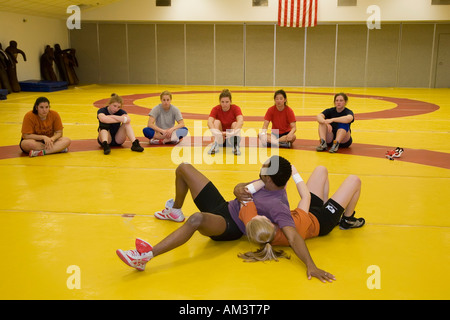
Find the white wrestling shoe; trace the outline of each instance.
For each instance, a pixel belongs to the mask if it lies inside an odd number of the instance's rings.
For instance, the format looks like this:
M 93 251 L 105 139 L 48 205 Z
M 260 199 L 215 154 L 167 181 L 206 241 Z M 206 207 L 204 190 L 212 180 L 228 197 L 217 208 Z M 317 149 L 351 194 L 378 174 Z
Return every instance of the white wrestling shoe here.
M 174 199 L 169 199 L 166 203 L 165 207 L 162 211 L 158 211 L 154 213 L 154 216 L 159 219 L 164 220 L 171 220 L 177 222 L 182 222 L 186 219 L 185 218 L 181 210 L 182 209 L 179 209 L 173 208 Z
M 120 249 L 119 248 L 116 252 L 116 253 L 123 262 L 129 266 L 135 268 L 140 271 L 144 271 L 146 265 L 150 260 L 153 256 L 153 255 L 152 251 L 147 252 L 142 254 L 137 251 L 139 250 L 130 250 L 124 251 Z

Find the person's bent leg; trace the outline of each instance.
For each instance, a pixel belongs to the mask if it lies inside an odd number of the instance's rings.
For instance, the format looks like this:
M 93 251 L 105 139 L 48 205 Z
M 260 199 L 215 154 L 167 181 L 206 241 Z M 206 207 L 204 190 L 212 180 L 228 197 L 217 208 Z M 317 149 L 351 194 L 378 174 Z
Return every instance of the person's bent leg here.
M 356 205 L 359 199 L 361 191 L 361 180 L 355 175 L 351 175 L 343 182 L 336 192 L 332 197 L 335 201 L 345 208 L 343 216 L 339 223 L 340 229 L 347 230 L 347 229 L 356 228 L 362 227 L 365 223 L 365 218 L 354 218 Z
M 338 189 L 332 196 L 331 198 L 345 208 L 345 216 L 351 216 L 355 209 L 357 203 L 360 196 L 361 188 L 361 181 L 357 175 L 351 175 L 345 179 Z
M 49 149 L 46 149 L 45 152 L 47 154 L 58 153 L 63 151 L 67 148 L 68 148 L 71 143 L 71 141 L 69 138 L 65 137 L 61 137 L 53 143 L 53 147 Z
M 328 171 L 326 167 L 322 166 L 317 166 L 313 171 L 307 182 L 307 186 L 310 192 L 314 194 L 325 202 L 328 198 L 329 188 Z
M 143 133 L 146 138 L 151 139 L 153 138 L 155 134 L 155 130 L 149 127 L 145 127 L 143 130 Z
M 23 152 L 28 154 L 30 151 L 35 150 L 44 150 L 45 148 L 45 144 L 39 141 L 38 141 L 31 139 L 25 139 L 20 142 L 20 147 Z
M 183 204 L 188 191 L 190 191 L 194 200 L 201 191 L 210 181 L 210 180 L 190 164 L 186 163 L 182 163 L 177 167 L 176 172 L 175 184 L 176 190 L 175 201 L 173 207 L 176 208 L 181 208 Z

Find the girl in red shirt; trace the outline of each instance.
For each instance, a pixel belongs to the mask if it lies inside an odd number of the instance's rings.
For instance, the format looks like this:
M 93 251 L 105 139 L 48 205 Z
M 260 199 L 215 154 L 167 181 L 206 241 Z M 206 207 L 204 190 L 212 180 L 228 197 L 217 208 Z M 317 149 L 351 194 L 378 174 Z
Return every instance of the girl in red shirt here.
M 296 119 L 293 110 L 286 104 L 287 100 L 286 92 L 283 90 L 277 90 L 274 95 L 274 100 L 275 104 L 267 110 L 264 118 L 264 122 L 261 133 L 259 134 L 259 138 L 263 146 L 267 146 L 273 144 L 281 147 L 290 148 L 296 139 L 295 133 L 296 131 Z M 270 135 L 267 134 L 267 130 L 270 122 L 272 122 L 272 131 Z
M 224 140 L 228 139 L 229 143 L 233 146 L 233 152 L 236 156 L 241 154 L 239 149 L 240 135 L 240 130 L 243 124 L 243 116 L 239 106 L 232 104 L 231 94 L 228 89 L 224 89 L 221 93 L 219 97 L 220 104 L 214 107 L 211 111 L 208 120 L 208 127 L 211 131 L 214 137 L 214 142 L 211 148 L 208 152 L 210 154 L 216 154 L 219 150 L 219 146 L 224 144 Z

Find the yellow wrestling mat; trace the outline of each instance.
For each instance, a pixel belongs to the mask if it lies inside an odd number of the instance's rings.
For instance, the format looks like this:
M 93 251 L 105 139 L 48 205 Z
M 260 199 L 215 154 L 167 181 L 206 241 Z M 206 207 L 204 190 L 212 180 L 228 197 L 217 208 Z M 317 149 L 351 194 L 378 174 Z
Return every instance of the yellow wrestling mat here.
M 211 141 L 206 122 L 210 109 L 217 104 L 221 87 L 85 85 L 51 93 L 25 92 L 10 94 L 5 101 L 0 101 L 0 174 L 2 178 L 0 198 L 0 247 L 3 257 L 0 266 L 0 299 L 185 299 L 189 300 L 212 299 L 264 300 L 333 299 L 449 299 L 450 217 L 446 200 L 450 186 L 449 130 L 450 126 L 450 89 L 350 88 L 286 88 L 289 103 L 297 117 L 297 140 L 292 149 L 280 149 L 279 154 L 292 162 L 306 180 L 317 165 L 326 165 L 330 174 L 330 196 L 348 174 L 357 174 L 362 179 L 362 193 L 355 211 L 367 221 L 363 228 L 344 231 L 337 228 L 325 237 L 310 239 L 306 243 L 317 266 L 334 274 L 338 280 L 325 284 L 316 279 L 307 280 L 305 267 L 290 248 L 286 248 L 292 259 L 262 263 L 245 263 L 236 255 L 256 248 L 244 237 L 234 242 L 215 242 L 196 233 L 188 243 L 149 262 L 145 271 L 140 272 L 125 265 L 116 255 L 115 249 L 133 249 L 136 236 L 154 245 L 181 224 L 158 220 L 152 214 L 163 208 L 166 200 L 174 196 L 175 168 L 180 161 L 188 161 L 205 174 L 218 188 L 227 200 L 232 200 L 234 185 L 257 179 L 261 164 L 270 155 L 266 149 L 244 146 L 240 157 L 222 151 L 213 157 L 206 154 Z M 18 146 L 23 117 L 39 96 L 49 97 L 52 109 L 60 113 L 64 126 L 64 135 L 73 140 L 68 153 L 31 158 L 22 154 Z M 124 108 L 130 115 L 134 132 L 145 148 L 143 153 L 130 152 L 130 141 L 105 156 L 97 143 L 97 110 L 114 91 L 125 99 Z M 348 108 L 354 110 L 356 121 L 352 124 L 353 146 L 336 154 L 315 152 L 318 143 L 317 125 L 313 118 L 324 109 L 333 106 L 333 94 L 343 91 L 349 94 Z M 173 104 L 181 109 L 190 134 L 176 147 L 149 145 L 141 132 L 147 123 L 149 110 L 159 103 L 159 93 L 165 90 L 173 92 Z M 266 109 L 273 105 L 274 88 L 230 87 L 234 103 L 241 107 L 244 114 L 243 143 L 250 140 L 262 125 Z M 385 158 L 385 152 L 401 146 L 405 151 L 401 158 L 391 161 Z M 290 180 L 287 190 L 292 208 L 298 203 L 297 191 Z M 189 193 L 183 208 L 186 217 L 197 211 Z M 193 148 L 189 142 L 200 142 Z

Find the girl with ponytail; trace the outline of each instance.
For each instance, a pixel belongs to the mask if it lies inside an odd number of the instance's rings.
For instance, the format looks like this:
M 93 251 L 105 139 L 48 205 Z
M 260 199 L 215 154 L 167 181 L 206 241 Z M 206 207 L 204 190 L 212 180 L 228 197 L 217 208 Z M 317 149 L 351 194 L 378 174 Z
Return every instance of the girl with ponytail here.
M 142 152 L 144 149 L 140 145 L 139 141 L 135 136 L 134 132 L 130 124 L 131 120 L 127 113 L 123 108 L 123 100 L 118 94 L 112 93 L 109 102 L 107 106 L 98 110 L 97 115 L 99 123 L 97 141 L 102 148 L 105 155 L 109 154 L 111 151 L 110 146 L 121 146 L 126 141 L 127 137 L 132 142 L 131 151 Z

